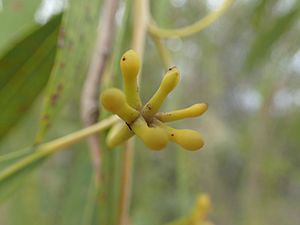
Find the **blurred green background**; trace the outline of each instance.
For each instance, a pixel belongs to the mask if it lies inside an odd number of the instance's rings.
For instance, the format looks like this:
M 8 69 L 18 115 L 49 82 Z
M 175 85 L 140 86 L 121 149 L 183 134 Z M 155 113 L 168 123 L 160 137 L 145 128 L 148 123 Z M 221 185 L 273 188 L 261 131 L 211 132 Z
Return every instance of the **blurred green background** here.
M 131 224 L 153 225 L 166 223 L 186 214 L 193 206 L 198 193 L 208 193 L 212 200 L 213 210 L 209 217 L 215 224 L 260 225 L 272 224 L 295 225 L 300 221 L 300 65 L 300 3 L 296 0 L 237 0 L 223 16 L 207 29 L 190 37 L 164 40 L 163 43 L 171 53 L 172 61 L 181 70 L 181 82 L 163 107 L 164 111 L 185 107 L 197 102 L 207 102 L 210 110 L 201 117 L 174 123 L 176 128 L 191 128 L 201 132 L 205 140 L 205 147 L 199 152 L 186 152 L 171 143 L 165 151 L 157 152 L 150 151 L 137 139 L 134 160 L 132 202 L 130 209 Z M 0 204 L 0 225 L 41 225 L 54 224 L 65 225 L 88 224 L 90 213 L 91 180 L 92 170 L 87 144 L 83 142 L 51 157 L 20 183 L 13 184 L 11 194 Z M 43 0 L 0 0 L 0 53 L 2 57 L 0 65 L 0 79 L 5 80 L 8 76 L 3 62 L 8 52 L 28 34 L 36 24 L 44 24 L 52 14 L 58 14 L 63 8 L 67 8 L 77 1 Z M 4 154 L 32 144 L 35 138 L 42 108 L 46 82 L 51 70 L 51 59 L 44 58 L 50 65 L 43 67 L 44 80 L 38 83 L 40 87 L 32 101 L 26 101 L 26 114 L 20 118 L 19 122 L 5 131 L 0 140 L 0 153 Z M 196 21 L 221 4 L 222 0 L 151 0 L 152 16 L 159 26 L 171 28 L 181 27 Z M 47 135 L 45 140 L 50 140 L 82 128 L 79 105 L 80 93 L 87 66 L 81 68 L 81 78 L 74 80 L 65 80 L 71 87 L 65 101 Z M 156 90 L 164 71 L 163 65 L 153 42 L 148 35 L 146 42 L 141 85 L 142 99 L 145 103 Z M 25 93 L 35 87 L 35 83 L 29 79 L 41 75 L 33 70 L 28 79 L 17 85 L 13 84 L 8 88 L 4 85 L 0 87 L 1 108 L 0 119 L 1 131 L 11 112 L 7 110 L 13 102 L 23 101 L 18 92 L 23 85 L 28 85 Z M 73 26 L 93 30 L 86 40 L 87 46 L 91 47 L 94 39 L 98 15 L 94 10 L 90 29 L 86 26 L 86 21 L 76 18 Z M 82 59 L 78 54 L 76 59 L 71 59 L 73 64 L 64 59 L 72 67 L 83 61 L 88 66 L 88 57 Z M 15 51 L 11 62 L 17 64 L 17 58 L 26 57 L 23 51 Z M 122 1 L 115 19 L 119 27 L 124 5 Z M 102 1 L 90 1 L 100 8 Z M 15 121 L 25 113 L 18 111 Z M 72 30 L 75 41 L 78 34 Z M 79 12 L 78 6 L 74 10 L 74 15 Z M 30 55 L 30 48 L 24 51 Z M 20 74 L 16 79 L 24 79 Z M 5 87 L 12 92 L 4 92 Z M 125 40 L 129 42 L 130 36 Z

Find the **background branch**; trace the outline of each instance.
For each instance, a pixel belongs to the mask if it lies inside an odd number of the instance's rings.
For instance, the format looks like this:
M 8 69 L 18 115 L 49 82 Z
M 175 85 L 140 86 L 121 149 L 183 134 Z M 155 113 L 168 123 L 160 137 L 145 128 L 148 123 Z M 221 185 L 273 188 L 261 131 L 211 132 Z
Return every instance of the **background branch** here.
M 7 167 L 0 172 L 0 183 L 14 175 L 31 166 L 41 160 L 55 153 L 56 152 L 64 149 L 71 145 L 72 145 L 91 135 L 98 133 L 110 127 L 120 119 L 116 116 L 112 116 L 99 122 L 98 123 L 86 128 L 59 138 L 49 142 L 40 145 L 36 147 L 36 149 L 33 153 L 26 156 L 22 158 L 15 163 Z
M 99 114 L 99 106 L 98 102 L 99 94 L 100 83 L 106 64 L 111 53 L 112 46 L 115 27 L 115 16 L 118 6 L 118 0 L 106 0 L 104 4 L 103 11 L 103 15 L 98 23 L 103 25 L 98 29 L 98 33 L 97 37 L 95 50 L 93 55 L 89 69 L 86 80 L 83 87 L 81 102 L 81 115 L 85 126 L 89 126 L 97 122 Z M 100 150 L 99 139 L 98 135 L 93 135 L 88 138 L 88 143 L 90 147 L 91 155 L 94 168 L 96 173 L 96 178 L 98 182 L 100 178 Z
M 224 0 L 224 2 L 216 9 L 203 18 L 196 22 L 192 24 L 182 28 L 174 29 L 164 29 L 159 27 L 154 23 L 156 22 L 149 23 L 149 31 L 152 35 L 163 38 L 169 38 L 184 37 L 192 35 L 199 32 L 208 27 L 214 22 L 221 16 L 222 16 L 235 0 Z

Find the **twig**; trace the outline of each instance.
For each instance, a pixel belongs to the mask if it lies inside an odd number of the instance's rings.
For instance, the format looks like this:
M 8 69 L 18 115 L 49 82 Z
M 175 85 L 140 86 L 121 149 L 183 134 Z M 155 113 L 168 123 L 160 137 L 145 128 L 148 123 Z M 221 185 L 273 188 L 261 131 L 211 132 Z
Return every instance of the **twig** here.
M 164 44 L 162 39 L 161 38 L 154 35 L 149 32 L 149 34 L 155 45 L 161 59 L 162 65 L 163 65 L 165 70 L 168 70 L 170 66 L 174 66 L 172 64 L 173 61 L 170 53 L 168 49 Z M 162 2 L 157 3 L 156 7 L 158 7 L 160 11 L 160 12 L 157 17 L 158 20 L 160 21 L 164 21 L 165 19 L 163 15 L 165 15 L 164 11 L 167 9 L 168 5 L 164 1 L 160 1 Z M 154 21 L 151 22 L 155 23 Z M 149 14 L 150 16 L 150 11 Z
M 157 27 L 154 22 L 150 23 L 148 27 L 150 33 L 155 36 L 163 38 L 172 38 L 189 36 L 201 31 L 209 26 L 219 18 L 229 7 L 235 0 L 224 0 L 224 2 L 216 9 L 203 18 L 196 22 L 192 24 L 182 28 L 176 29 L 165 29 Z
M 34 151 L 34 147 L 28 147 L 17 151 L 15 151 L 1 155 L 0 156 L 0 164 L 4 162 L 6 162 L 10 160 L 13 160 L 26 155 L 27 154 L 28 154 Z
M 97 122 L 99 114 L 98 103 L 100 83 L 108 58 L 111 52 L 112 47 L 112 43 L 115 25 L 115 15 L 117 10 L 118 4 L 118 0 L 106 0 L 103 9 L 103 15 L 100 21 L 102 21 L 102 25 L 101 29 L 98 29 L 98 33 L 96 42 L 96 46 L 91 62 L 85 83 L 84 83 L 81 100 L 81 115 L 85 126 L 89 126 Z M 101 166 L 99 138 L 96 134 L 88 138 L 93 165 L 95 170 L 97 182 L 100 180 L 100 168 Z
M 134 3 L 134 26 L 132 48 L 138 53 L 141 58 L 141 61 L 143 61 L 144 46 L 145 44 L 146 34 L 149 18 L 148 11 L 149 13 L 148 6 L 149 8 L 148 0 L 135 0 Z
M 54 140 L 47 143 L 42 144 L 37 147 L 36 151 L 29 155 L 24 157 L 12 165 L 8 167 L 0 172 L 0 183 L 11 176 L 19 172 L 23 169 L 35 162 L 69 146 L 76 143 L 85 138 L 91 135 L 95 134 L 108 128 L 114 124 L 120 119 L 116 116 L 112 116 L 110 117 L 82 130 L 75 132 L 60 138 Z
M 161 59 L 165 70 L 168 70 L 171 65 L 171 58 L 170 54 L 168 50 L 162 43 L 162 42 L 161 38 L 158 37 L 151 34 L 150 34 L 153 41 L 157 49 Z
M 121 182 L 120 198 L 119 207 L 119 218 L 118 225 L 127 225 L 129 220 L 128 215 L 128 210 L 130 203 L 131 190 L 132 176 L 133 156 L 134 148 L 134 143 L 135 142 L 129 141 L 125 143 L 125 150 L 123 153 L 123 164 Z

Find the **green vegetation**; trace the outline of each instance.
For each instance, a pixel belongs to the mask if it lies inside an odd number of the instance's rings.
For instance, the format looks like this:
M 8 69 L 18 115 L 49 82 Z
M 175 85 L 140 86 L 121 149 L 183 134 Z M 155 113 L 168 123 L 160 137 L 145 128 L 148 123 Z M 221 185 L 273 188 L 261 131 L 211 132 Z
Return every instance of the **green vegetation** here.
M 152 0 L 74 0 L 70 1 L 12 0 L 0 0 L 0 225 L 11 225 L 212 225 L 258 225 L 273 224 L 296 225 L 300 220 L 300 150 L 300 49 L 299 33 L 300 1 L 171 0 L 167 1 Z M 163 142 L 163 151 L 151 151 L 144 144 L 149 125 L 159 129 L 154 134 L 162 139 L 161 131 L 177 132 L 179 138 L 170 139 L 180 144 Z M 132 129 L 140 138 L 135 137 L 122 143 L 133 135 L 127 126 L 115 126 L 120 120 L 99 105 L 99 95 L 113 89 L 116 100 L 105 99 L 105 107 L 118 114 L 126 121 L 132 118 L 146 119 Z M 123 53 L 130 49 L 136 51 L 141 60 L 129 68 L 119 62 Z M 180 84 L 177 78 L 165 87 L 159 87 L 163 75 L 175 65 L 180 72 Z M 205 145 L 198 151 L 183 151 L 180 145 L 196 148 L 203 144 L 202 137 Z M 197 132 L 201 132 L 201 143 L 194 146 L 190 138 L 200 140 Z M 162 148 L 151 140 L 148 146 Z M 155 106 L 154 111 L 147 109 L 147 103 Z M 172 122 L 175 129 L 166 126 L 165 122 Z M 115 106 L 121 100 L 123 110 Z M 177 84 L 176 91 L 168 95 Z M 112 87 L 124 90 L 125 95 L 116 89 Z M 126 70 L 131 77 L 126 78 Z M 138 86 L 140 96 L 136 95 Z M 200 119 L 196 118 L 206 111 Z M 122 135 L 117 137 L 115 131 Z

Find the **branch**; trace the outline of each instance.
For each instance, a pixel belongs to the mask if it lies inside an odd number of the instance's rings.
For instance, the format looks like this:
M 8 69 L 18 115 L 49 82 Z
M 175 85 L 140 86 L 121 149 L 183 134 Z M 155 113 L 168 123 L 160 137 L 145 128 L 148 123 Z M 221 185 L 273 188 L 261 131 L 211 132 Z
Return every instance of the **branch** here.
M 99 114 L 99 107 L 98 103 L 100 84 L 103 73 L 110 54 L 111 53 L 113 36 L 115 28 L 115 16 L 117 9 L 118 4 L 118 0 L 106 0 L 103 9 L 103 15 L 99 22 L 102 21 L 102 28 L 98 30 L 95 50 L 93 55 L 87 76 L 85 83 L 84 83 L 81 100 L 81 115 L 85 126 L 89 126 L 97 122 Z M 100 163 L 101 165 L 100 156 L 99 137 L 96 135 L 92 135 L 94 136 L 89 137 L 88 142 L 90 147 L 92 159 L 96 175 L 96 178 L 99 182 L 100 178 Z
M 161 38 L 158 37 L 151 34 L 150 35 L 158 51 L 160 57 L 165 70 L 167 70 L 172 66 L 171 61 L 172 61 L 171 58 L 170 54 L 168 50 L 163 44 Z
M 120 200 L 119 204 L 119 208 L 118 225 L 127 225 L 129 221 L 129 216 L 128 216 L 130 204 L 131 192 L 132 174 L 133 160 L 134 146 L 134 142 L 130 141 L 129 141 L 125 143 L 125 151 L 123 151 L 123 160 L 121 180 Z
M 224 0 L 224 1 L 219 7 L 209 14 L 203 18 L 191 25 L 182 28 L 174 29 L 164 29 L 157 26 L 156 26 L 154 22 L 153 22 L 148 25 L 148 29 L 151 34 L 158 37 L 163 38 L 169 38 L 184 37 L 192 35 L 201 31 L 209 26 L 219 18 L 229 7 L 234 1 L 235 0 Z
M 11 176 L 16 174 L 34 163 L 48 156 L 53 154 L 58 151 L 64 149 L 69 146 L 72 145 L 89 136 L 95 134 L 108 128 L 114 124 L 120 119 L 116 116 L 113 116 L 101 121 L 96 124 L 76 132 L 70 134 L 65 136 L 43 144 L 39 145 L 35 151 L 31 154 L 22 158 L 12 165 L 9 166 L 0 172 L 0 183 L 2 182 Z
M 148 9 L 149 5 L 148 0 L 135 0 L 134 5 L 134 28 L 133 35 L 132 48 L 138 53 L 141 58 L 141 62 L 143 62 L 143 57 L 145 42 L 147 29 L 147 25 L 149 21 Z

